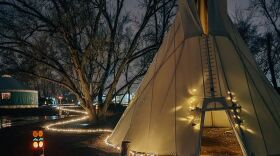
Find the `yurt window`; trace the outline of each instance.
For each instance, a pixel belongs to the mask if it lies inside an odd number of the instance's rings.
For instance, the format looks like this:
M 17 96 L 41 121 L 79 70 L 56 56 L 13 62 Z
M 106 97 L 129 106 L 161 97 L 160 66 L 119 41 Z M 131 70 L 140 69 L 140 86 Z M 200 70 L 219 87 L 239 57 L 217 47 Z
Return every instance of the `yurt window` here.
M 11 93 L 7 92 L 5 93 L 1 93 L 1 99 L 6 100 L 4 99 L 9 100 L 11 97 Z

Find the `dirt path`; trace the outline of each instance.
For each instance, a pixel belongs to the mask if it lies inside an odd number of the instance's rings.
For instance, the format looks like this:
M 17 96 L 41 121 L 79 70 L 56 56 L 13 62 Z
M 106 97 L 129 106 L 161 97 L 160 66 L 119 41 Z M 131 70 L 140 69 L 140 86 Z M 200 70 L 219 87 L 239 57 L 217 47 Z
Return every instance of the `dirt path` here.
M 45 156 L 90 156 L 88 155 L 97 156 L 118 156 L 114 151 L 105 152 L 107 151 L 103 149 L 98 149 L 92 145 L 99 144 L 94 142 L 97 140 L 100 142 L 107 134 L 69 134 L 61 133 L 45 132 L 44 136 L 45 142 Z M 44 124 L 29 124 L 31 125 L 19 126 L 13 127 L 0 130 L 0 156 L 32 156 L 33 152 L 32 143 L 32 132 L 35 128 Z
M 236 137 L 232 129 L 230 128 L 205 128 L 203 134 L 202 142 L 201 153 L 203 155 L 229 155 L 242 156 L 242 152 Z

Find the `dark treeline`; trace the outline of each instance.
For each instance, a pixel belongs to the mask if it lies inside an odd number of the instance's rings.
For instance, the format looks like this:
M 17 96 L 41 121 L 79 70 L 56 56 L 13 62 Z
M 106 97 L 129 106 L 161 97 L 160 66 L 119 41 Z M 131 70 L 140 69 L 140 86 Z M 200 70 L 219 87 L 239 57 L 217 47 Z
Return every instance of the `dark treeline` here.
M 147 70 L 149 64 L 161 44 L 165 33 L 168 29 L 169 25 L 175 14 L 176 0 L 138 0 L 138 9 L 132 9 L 128 12 L 126 8 L 129 0 L 15 0 L 0 0 L 0 69 L 4 72 L 19 75 L 27 75 L 39 80 L 50 82 L 63 87 L 75 94 L 78 99 L 85 110 L 89 112 L 91 119 L 94 120 L 105 115 L 112 100 L 116 95 L 128 92 L 133 85 L 143 77 Z M 93 109 L 93 103 L 94 99 L 98 99 L 98 103 L 101 109 L 98 117 Z
M 268 78 L 275 89 L 280 93 L 279 83 L 280 73 L 280 12 L 280 0 L 250 0 L 250 4 L 247 10 L 237 10 L 233 18 L 234 22 L 235 22 L 240 33 L 247 44 L 248 44 L 251 51 L 254 54 L 258 64 L 259 64 L 260 70 L 262 70 Z

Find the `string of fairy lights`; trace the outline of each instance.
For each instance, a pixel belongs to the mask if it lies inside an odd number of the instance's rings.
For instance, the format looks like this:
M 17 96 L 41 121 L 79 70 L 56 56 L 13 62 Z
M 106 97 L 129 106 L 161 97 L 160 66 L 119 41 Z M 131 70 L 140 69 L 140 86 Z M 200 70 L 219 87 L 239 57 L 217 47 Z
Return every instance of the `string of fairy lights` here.
M 59 111 L 70 112 L 80 114 L 80 115 L 76 117 L 72 117 L 69 119 L 64 119 L 63 121 L 59 121 L 45 125 L 44 128 L 49 131 L 64 133 L 112 133 L 112 129 L 105 129 L 97 128 L 93 129 L 87 128 L 88 129 L 76 128 L 66 128 L 62 126 L 64 125 L 71 124 L 80 122 L 89 119 L 89 115 L 86 111 L 78 110 L 73 107 L 59 107 L 57 108 Z M 228 97 L 227 95 L 226 100 L 231 101 L 234 105 L 235 109 L 231 110 L 233 119 L 234 119 L 235 125 L 236 126 L 241 128 L 253 134 L 254 134 L 254 131 L 246 127 L 242 124 L 245 121 L 240 118 L 241 107 L 238 103 L 236 95 L 232 92 L 228 92 Z M 193 125 L 195 129 L 200 129 L 200 125 L 196 119 L 194 114 L 192 114 L 187 119 L 192 121 Z M 109 135 L 105 138 L 104 142 L 107 146 L 120 150 L 121 148 L 112 144 L 108 141 L 110 135 Z M 191 106 L 190 108 L 189 106 L 190 112 L 197 112 L 196 107 Z M 139 155 L 139 153 L 133 151 L 129 151 L 131 155 Z M 190 99 L 188 102 L 192 104 L 197 99 Z M 150 156 L 154 156 L 154 154 L 147 154 Z M 198 115 L 197 113 L 196 116 Z
M 87 112 L 85 111 L 78 110 L 71 108 L 58 107 L 57 109 L 61 111 L 77 113 L 83 115 L 78 117 L 65 120 L 52 123 L 45 125 L 44 128 L 49 131 L 55 132 L 66 133 L 102 133 L 107 132 L 105 133 L 110 133 L 113 131 L 110 129 L 99 129 L 101 128 L 94 129 L 90 129 L 72 128 L 57 128 L 64 125 L 76 123 L 87 120 L 89 117 Z M 115 146 L 112 144 L 110 144 L 108 140 L 110 135 L 108 135 L 104 141 L 104 143 L 108 146 L 109 146 L 118 150 L 120 150 L 120 147 Z
M 74 108 L 76 107 L 71 107 L 67 106 L 67 108 L 63 107 L 57 107 L 58 110 L 63 111 L 77 113 L 87 115 L 89 114 L 85 111 L 73 109 Z
M 44 128 L 48 131 L 64 133 L 105 133 L 110 133 L 113 131 L 110 129 L 104 129 L 98 128 L 92 129 L 86 128 L 88 129 L 76 128 L 64 128 L 63 125 L 71 124 L 76 123 L 87 120 L 89 117 L 87 112 L 85 111 L 79 110 L 72 108 L 58 107 L 56 108 L 60 111 L 71 112 L 81 114 L 81 116 L 78 116 L 74 118 L 68 119 L 62 120 L 64 121 L 59 121 L 45 125 Z M 109 146 L 117 149 L 120 150 L 120 147 L 117 147 L 113 145 L 108 142 L 109 134 L 104 141 L 105 144 Z
M 103 132 L 107 132 L 111 133 L 113 131 L 110 129 L 90 129 L 72 128 L 57 128 L 71 123 L 71 124 L 87 120 L 89 117 L 87 112 L 85 111 L 73 109 L 74 108 L 57 107 L 58 110 L 61 111 L 77 113 L 83 115 L 74 118 L 68 119 L 61 121 L 56 122 L 45 125 L 44 128 L 49 131 L 58 132 L 78 133 L 94 133 Z

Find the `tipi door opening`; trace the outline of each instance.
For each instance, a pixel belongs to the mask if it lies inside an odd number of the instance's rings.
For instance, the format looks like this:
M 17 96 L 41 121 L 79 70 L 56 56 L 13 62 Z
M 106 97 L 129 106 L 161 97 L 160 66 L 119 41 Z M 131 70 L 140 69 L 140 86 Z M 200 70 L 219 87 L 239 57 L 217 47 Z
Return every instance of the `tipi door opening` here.
M 222 108 L 220 109 L 211 108 L 212 106 L 216 105 L 221 105 L 220 103 L 212 102 L 210 102 L 209 105 L 205 104 L 204 110 L 205 110 L 201 115 L 201 131 L 200 154 L 201 156 L 206 155 L 228 155 L 243 156 L 242 150 L 238 140 L 238 136 L 237 133 L 232 126 L 234 125 L 229 117 L 229 115 L 231 112 L 229 107 L 225 109 Z

